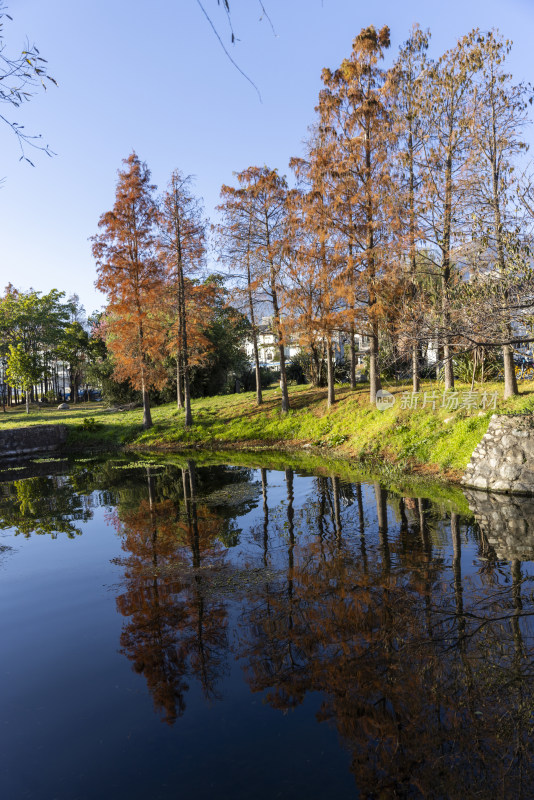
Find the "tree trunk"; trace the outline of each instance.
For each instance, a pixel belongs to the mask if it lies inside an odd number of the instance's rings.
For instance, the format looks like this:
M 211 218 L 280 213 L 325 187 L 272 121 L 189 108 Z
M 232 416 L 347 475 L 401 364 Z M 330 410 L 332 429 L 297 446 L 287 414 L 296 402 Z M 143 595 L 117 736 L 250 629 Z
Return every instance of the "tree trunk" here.
M 499 268 L 501 276 L 504 280 L 506 264 L 503 235 L 503 227 L 501 207 L 500 180 L 500 169 L 499 162 L 500 158 L 499 149 L 500 144 L 496 129 L 495 116 L 495 101 L 493 97 L 492 108 L 492 134 L 491 138 L 490 159 L 492 171 L 492 198 L 494 222 Z M 513 358 L 513 346 L 506 344 L 503 348 L 504 374 L 504 399 L 519 394 L 515 371 L 515 364 Z M 505 333 L 510 337 L 512 332 L 509 317 L 504 324 Z M 508 292 L 504 290 L 504 300 L 508 301 Z
M 367 204 L 365 222 L 366 226 L 367 278 L 369 288 L 368 313 L 371 329 L 369 363 L 370 398 L 372 404 L 376 404 L 376 394 L 381 388 L 378 366 L 379 341 L 378 336 L 378 322 L 376 318 L 374 309 L 376 302 L 375 290 L 373 286 L 376 275 L 374 244 L 374 210 L 371 192 L 371 145 L 369 128 L 367 128 L 365 135 Z
M 183 266 L 180 258 L 179 269 L 180 293 L 179 303 L 180 302 L 179 315 L 180 313 L 181 343 L 183 382 L 185 415 L 184 426 L 189 428 L 192 424 L 191 400 L 189 372 L 187 329 L 186 324 L 185 291 L 185 284 L 183 272 Z
M 26 409 L 26 414 L 29 414 L 30 412 L 30 392 L 28 389 L 25 391 Z
M 450 259 L 451 234 L 452 230 L 452 155 L 449 150 L 446 162 L 445 185 L 445 198 L 444 221 L 442 251 L 443 255 L 442 266 L 442 316 L 444 343 L 443 349 L 444 353 L 444 386 L 446 391 L 454 389 L 454 378 L 452 358 L 452 350 L 450 344 L 449 288 L 451 268 Z
M 412 127 L 412 121 L 410 117 L 409 126 L 408 149 L 409 177 L 409 241 L 410 255 L 411 289 L 411 297 L 415 300 L 417 294 L 416 277 L 416 270 L 417 266 L 416 255 L 416 230 L 415 207 L 415 187 L 414 164 L 414 151 Z M 420 389 L 419 370 L 418 345 L 415 341 L 412 345 L 412 390 L 415 394 Z M 416 331 L 412 329 L 412 337 Z
M 333 360 L 333 351 L 331 338 L 329 336 L 327 339 L 327 384 L 328 388 L 327 393 L 327 407 L 331 408 L 335 401 L 334 373 Z
M 184 271 L 182 247 L 182 229 L 177 192 L 175 188 L 174 226 L 176 255 L 177 292 L 179 325 L 179 360 L 181 355 L 181 364 L 183 384 L 185 415 L 184 424 L 186 428 L 192 425 L 191 399 L 190 388 L 188 345 Z
M 152 427 L 152 422 L 148 391 L 147 391 L 143 381 L 142 391 L 143 413 L 143 428 L 146 430 Z
M 377 391 L 382 388 L 378 369 L 378 328 L 377 323 L 373 323 L 373 331 L 370 337 L 369 370 L 370 394 L 370 401 L 373 405 L 376 402 Z
M 249 310 L 251 319 L 252 333 L 253 347 L 255 367 L 256 387 L 256 401 L 257 405 L 262 405 L 261 375 L 259 359 L 259 353 L 257 331 L 255 320 L 253 300 L 250 288 L 250 269 L 248 273 L 249 281 L 249 288 L 248 292 L 249 300 Z
M 419 369 L 419 355 L 417 343 L 412 346 L 412 390 L 414 393 L 419 392 L 420 388 Z
M 351 325 L 350 334 L 350 385 L 351 389 L 356 389 L 356 353 L 355 340 L 354 325 Z
M 271 264 L 270 277 L 272 302 L 274 314 L 274 325 L 275 325 L 278 347 L 280 355 L 280 383 L 282 395 L 281 406 L 282 413 L 287 413 L 290 407 L 288 394 L 286 370 L 285 353 L 283 341 L 280 313 L 276 288 L 274 264 Z
M 189 371 L 188 364 L 184 364 L 184 395 L 185 417 L 184 421 L 185 427 L 190 427 L 192 424 L 191 397 L 190 388 Z
M 177 392 L 177 408 L 182 410 L 183 406 L 182 381 L 182 373 L 180 359 L 180 353 L 177 354 L 176 370 Z
M 280 383 L 282 396 L 281 405 L 281 409 L 282 413 L 287 413 L 290 407 L 289 404 L 289 398 L 288 393 L 286 372 L 285 357 L 284 344 L 279 344 L 280 362 Z
M 518 388 L 515 370 L 515 363 L 513 357 L 513 345 L 505 345 L 503 348 L 504 370 L 504 400 L 518 394 Z

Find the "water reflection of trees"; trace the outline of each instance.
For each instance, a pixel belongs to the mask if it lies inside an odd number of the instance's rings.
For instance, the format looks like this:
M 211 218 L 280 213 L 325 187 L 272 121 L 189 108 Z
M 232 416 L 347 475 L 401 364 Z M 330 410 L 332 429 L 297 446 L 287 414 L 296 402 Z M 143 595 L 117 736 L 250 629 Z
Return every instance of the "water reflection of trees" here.
M 531 797 L 533 703 L 529 689 L 534 673 L 534 643 L 530 621 L 533 608 L 528 565 L 520 559 L 530 552 L 528 534 L 534 527 L 534 506 L 486 496 L 470 499 L 479 524 L 426 500 L 391 493 L 379 485 L 350 484 L 333 475 L 316 477 L 301 500 L 299 479 L 289 467 L 283 474 L 283 502 L 273 502 L 281 488 L 271 489 L 269 473 L 262 468 L 253 482 L 251 471 L 243 468 L 196 467 L 192 461 L 179 468 L 116 470 L 110 465 L 98 465 L 67 478 L 37 478 L 0 486 L 1 527 L 15 524 L 20 532 L 75 532 L 75 521 L 87 519 L 91 512 L 90 491 L 97 491 L 98 501 L 114 506 L 113 521 L 121 536 L 123 585 L 116 604 L 124 619 L 120 649 L 147 683 L 159 715 L 170 724 L 184 713 L 188 693 L 195 689 L 210 702 L 220 698 L 231 654 L 239 659 L 251 689 L 263 693 L 271 706 L 285 711 L 299 706 L 310 692 L 322 696 L 318 719 L 335 726 L 351 755 L 355 780 L 362 797 Z M 259 579 L 227 587 L 234 566 L 230 545 L 238 543 Z M 229 599 L 242 603 L 235 640 L 229 634 Z M 240 519 L 252 510 L 250 527 L 241 532 Z
M 227 614 L 224 602 L 208 591 L 202 569 L 206 561 L 212 566 L 224 559 L 225 553 L 220 538 L 224 525 L 220 518 L 197 499 L 197 473 L 193 463 L 189 462 L 188 467 L 181 470 L 181 482 L 174 485 L 174 497 L 158 498 L 154 477 L 147 467 L 146 482 L 146 495 L 134 509 L 117 509 L 117 524 L 126 556 L 120 560 L 124 568 L 125 590 L 117 599 L 117 608 L 127 619 L 121 635 L 122 652 L 132 661 L 136 671 L 143 674 L 153 697 L 155 706 L 169 724 L 185 711 L 185 697 L 191 679 L 198 681 L 205 699 L 219 699 L 217 685 L 225 671 L 228 648 Z
M 224 571 L 228 544 L 235 539 L 234 517 L 252 507 L 259 491 L 258 487 L 250 489 L 250 470 L 227 468 L 197 470 L 195 463 L 190 460 L 182 469 L 168 469 L 156 474 L 147 466 L 142 492 L 140 485 L 136 494 L 127 496 L 115 507 L 114 520 L 122 539 L 122 548 L 126 555 L 118 561 L 124 569 L 124 591 L 117 599 L 118 610 L 127 618 L 121 636 L 121 650 L 132 662 L 135 670 L 143 675 L 152 694 L 155 706 L 165 721 L 172 724 L 185 710 L 185 700 L 191 681 L 196 681 L 205 699 L 212 701 L 220 698 L 218 685 L 227 668 L 229 646 L 226 601 L 213 587 L 213 578 Z
M 431 510 L 425 501 L 401 498 L 395 503 L 399 518 L 393 529 L 388 523 L 386 491 L 375 484 L 376 526 L 366 541 L 361 487 L 355 487 L 357 525 L 341 511 L 337 481 L 317 479 L 317 500 L 306 508 L 307 519 L 315 514 L 315 535 L 295 543 L 292 476 L 286 472 L 287 498 L 287 555 L 285 572 L 277 581 L 265 583 L 254 601 L 241 616 L 240 652 L 252 690 L 265 692 L 271 706 L 285 710 L 299 705 L 309 691 L 324 695 L 319 719 L 333 722 L 352 754 L 352 769 L 363 797 L 433 797 L 528 796 L 528 781 L 532 774 L 532 702 L 527 691 L 532 672 L 533 641 L 521 594 L 522 580 L 519 562 L 512 564 L 510 585 L 489 585 L 485 574 L 462 575 L 462 536 L 467 532 L 456 513 L 449 518 L 453 549 L 451 569 L 432 552 Z
M 47 534 L 55 538 L 58 533 L 65 533 L 70 537 L 81 534 L 81 526 L 75 523 L 85 523 L 92 515 L 91 503 L 89 499 L 74 492 L 68 479 L 63 476 L 50 477 L 40 476 L 0 484 L 0 529 L 13 528 L 16 535 L 21 534 L 27 537 L 33 533 L 40 534 Z

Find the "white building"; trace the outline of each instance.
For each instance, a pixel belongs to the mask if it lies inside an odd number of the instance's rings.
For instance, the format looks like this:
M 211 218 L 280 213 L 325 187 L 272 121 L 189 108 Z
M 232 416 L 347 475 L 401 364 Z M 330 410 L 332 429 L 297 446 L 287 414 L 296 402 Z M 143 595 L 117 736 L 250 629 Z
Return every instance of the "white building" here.
M 257 326 L 258 330 L 258 346 L 260 366 L 264 366 L 276 368 L 279 366 L 279 351 L 273 329 L 273 317 L 263 317 L 261 324 Z M 334 334 L 333 346 L 335 359 L 337 363 L 349 355 L 344 351 L 348 342 L 346 335 L 338 332 Z M 364 358 L 369 352 L 369 337 L 357 334 L 355 336 L 357 351 L 357 363 L 362 364 Z M 291 337 L 289 343 L 284 348 L 285 355 L 288 362 L 304 348 L 299 343 L 297 337 Z M 254 364 L 254 349 L 252 339 L 245 340 L 245 350 L 251 363 Z

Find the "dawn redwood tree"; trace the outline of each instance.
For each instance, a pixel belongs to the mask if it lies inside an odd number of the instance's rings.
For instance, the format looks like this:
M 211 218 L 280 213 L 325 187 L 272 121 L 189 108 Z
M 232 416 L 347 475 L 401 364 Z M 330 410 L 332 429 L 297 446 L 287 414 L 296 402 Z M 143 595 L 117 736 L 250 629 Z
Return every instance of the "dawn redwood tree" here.
M 385 26 L 379 31 L 372 26 L 362 30 L 354 40 L 351 55 L 334 71 L 324 68 L 322 76 L 324 87 L 320 92 L 318 110 L 321 127 L 332 130 L 330 150 L 331 172 L 335 179 L 337 200 L 333 207 L 337 209 L 333 221 L 347 240 L 347 278 L 344 293 L 347 303 L 348 318 L 353 317 L 359 328 L 363 327 L 370 340 L 369 370 L 371 403 L 375 403 L 377 391 L 381 388 L 378 364 L 379 328 L 383 310 L 380 293 L 382 286 L 386 286 L 393 272 L 393 250 L 398 247 L 400 206 L 396 202 L 395 184 L 391 175 L 391 162 L 395 139 L 391 118 L 392 96 L 392 82 L 388 73 L 379 66 L 390 43 L 389 29 Z
M 475 85 L 476 90 L 472 126 L 472 132 L 477 156 L 473 165 L 471 188 L 474 215 L 479 224 L 479 230 L 474 232 L 482 241 L 482 246 L 493 262 L 493 269 L 505 285 L 509 276 L 507 242 L 518 226 L 518 220 L 511 203 L 514 168 L 517 156 L 528 147 L 521 137 L 521 130 L 526 124 L 526 97 L 528 87 L 523 84 L 513 85 L 511 75 L 505 71 L 505 61 L 511 50 L 511 42 L 504 40 L 496 30 L 485 33 L 474 30 L 472 48 L 480 63 Z M 504 385 L 504 398 L 518 394 L 512 344 L 503 344 Z M 499 338 L 504 341 L 513 339 L 511 320 L 513 312 L 511 309 L 503 323 Z M 517 297 L 513 303 L 504 290 L 503 295 L 503 311 L 508 303 L 517 309 Z M 527 306 L 531 303 L 527 297 Z
M 161 299 L 165 286 L 163 266 L 156 256 L 156 235 L 157 208 L 153 198 L 155 187 L 150 182 L 150 170 L 133 151 L 123 162 L 125 168 L 118 172 L 115 203 L 112 210 L 102 214 L 98 224 L 102 232 L 92 238 L 92 249 L 97 265 L 97 288 L 108 296 L 106 315 L 106 343 L 115 360 L 114 377 L 119 381 L 128 379 L 132 387 L 141 391 L 143 403 L 143 425 L 145 429 L 152 426 L 149 397 L 149 387 L 160 385 L 165 377 L 162 360 L 165 331 L 161 319 Z
M 272 308 L 273 330 L 279 354 L 282 398 L 281 409 L 284 414 L 289 410 L 289 399 L 287 387 L 284 328 L 281 305 L 283 297 L 281 281 L 283 273 L 285 244 L 287 230 L 287 184 L 286 179 L 267 166 L 261 167 L 251 166 L 237 174 L 242 202 L 250 210 L 253 250 L 251 254 L 255 265 L 254 283 L 258 288 L 261 296 Z
M 216 209 L 222 214 L 222 221 L 216 228 L 218 237 L 219 257 L 228 267 L 234 287 L 233 292 L 234 299 L 238 302 L 244 299 L 251 325 L 250 331 L 253 345 L 256 385 L 256 404 L 261 405 L 263 401 L 261 384 L 256 307 L 261 301 L 261 265 L 256 257 L 255 248 L 256 238 L 254 220 L 254 197 L 240 184 L 246 184 L 247 179 L 246 172 L 237 174 L 238 187 L 223 185 L 220 194 L 222 202 Z
M 473 90 L 475 76 L 479 67 L 479 60 L 473 49 L 476 33 L 472 32 L 460 39 L 455 47 L 443 54 L 437 62 L 431 66 L 424 96 L 418 112 L 425 118 L 426 132 L 420 172 L 425 200 L 424 211 L 422 215 L 425 237 L 429 246 L 426 251 L 429 270 L 439 277 L 441 285 L 441 307 L 438 314 L 439 341 L 443 348 L 445 390 L 454 389 L 453 360 L 453 320 L 451 314 L 451 302 L 455 284 L 459 282 L 459 268 L 465 248 L 470 216 L 470 174 L 475 154 L 473 135 Z
M 427 132 L 426 127 L 427 119 L 421 112 L 429 78 L 429 63 L 427 56 L 430 33 L 421 30 L 418 25 L 414 25 L 407 41 L 402 45 L 393 69 L 393 79 L 395 83 L 393 116 L 397 135 L 397 159 L 403 194 L 407 211 L 407 235 L 405 259 L 408 263 L 408 269 L 405 313 L 403 315 L 403 333 L 409 339 L 411 353 L 413 393 L 420 389 L 419 366 L 421 311 L 418 282 L 418 258 L 417 249 L 422 237 L 421 216 L 424 205 L 420 167 Z
M 168 187 L 161 204 L 159 218 L 159 246 L 167 271 L 170 291 L 174 299 L 177 312 L 177 337 L 178 345 L 176 349 L 177 355 L 177 404 L 181 407 L 181 388 L 183 384 L 185 415 L 185 426 L 189 427 L 192 423 L 190 381 L 190 358 L 192 330 L 196 322 L 192 313 L 187 314 L 188 297 L 195 289 L 191 281 L 191 276 L 198 275 L 205 263 L 205 224 L 201 202 L 190 193 L 191 177 L 183 175 L 179 170 L 175 170 L 172 175 Z
M 332 195 L 329 174 L 331 167 L 324 145 L 325 132 L 319 127 L 314 130 L 307 144 L 306 158 L 292 158 L 290 164 L 298 178 L 300 191 L 291 192 L 288 199 L 288 240 L 290 252 L 286 269 L 288 279 L 286 290 L 289 316 L 302 341 L 312 347 L 318 338 L 325 344 L 327 369 L 327 404 L 329 408 L 335 403 L 334 360 L 334 336 L 342 326 L 343 290 L 342 283 L 345 261 L 342 257 L 339 236 L 331 223 L 332 215 Z

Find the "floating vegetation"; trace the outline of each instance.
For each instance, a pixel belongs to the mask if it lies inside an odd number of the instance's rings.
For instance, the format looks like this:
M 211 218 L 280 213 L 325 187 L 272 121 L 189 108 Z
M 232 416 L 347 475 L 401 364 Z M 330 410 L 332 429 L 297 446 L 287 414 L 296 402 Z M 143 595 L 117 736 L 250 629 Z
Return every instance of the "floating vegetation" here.
M 53 463 L 60 462 L 65 459 L 50 457 L 52 458 L 42 458 L 32 459 L 33 463 L 39 464 L 44 463 Z
M 145 461 L 131 462 L 124 464 L 115 463 L 113 466 L 114 469 L 129 469 L 142 468 L 161 469 L 166 465 L 155 462 Z
M 257 501 L 260 491 L 260 484 L 258 482 L 246 484 L 231 484 L 224 488 L 211 492 L 203 497 L 203 501 L 210 505 L 225 505 L 229 506 L 240 505 L 244 503 Z
M 157 577 L 167 581 L 180 581 L 184 587 L 197 584 L 198 579 L 202 579 L 203 593 L 204 597 L 234 596 L 238 594 L 257 591 L 258 587 L 263 587 L 269 583 L 273 584 L 283 578 L 283 572 L 270 567 L 251 567 L 241 568 L 230 564 L 206 563 L 197 568 L 182 562 L 163 565 L 155 569 L 149 567 L 138 574 L 148 579 Z M 125 563 L 123 557 L 112 558 L 112 563 L 121 566 Z

